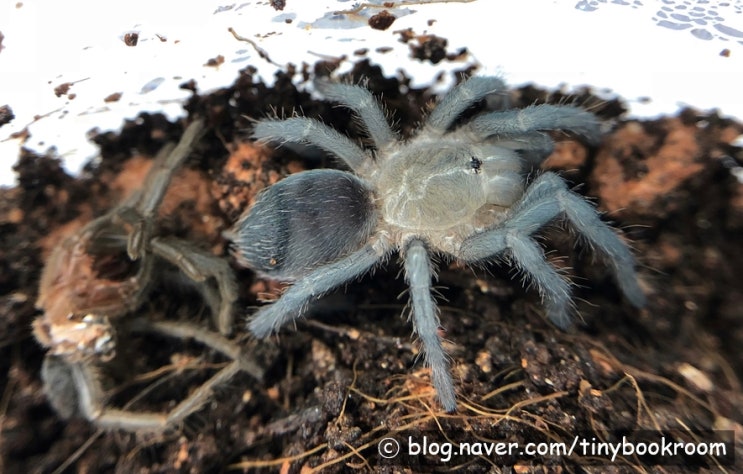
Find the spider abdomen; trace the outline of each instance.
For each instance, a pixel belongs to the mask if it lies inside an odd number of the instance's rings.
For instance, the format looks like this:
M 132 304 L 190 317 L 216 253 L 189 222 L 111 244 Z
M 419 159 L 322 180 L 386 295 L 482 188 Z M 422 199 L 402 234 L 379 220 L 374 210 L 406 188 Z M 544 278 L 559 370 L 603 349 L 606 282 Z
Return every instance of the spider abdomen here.
M 343 170 L 314 170 L 292 175 L 263 191 L 250 211 L 238 222 L 230 233 L 234 244 L 234 253 L 240 263 L 273 278 L 284 280 L 295 280 L 317 267 L 342 257 L 363 245 L 369 238 L 377 222 L 371 191 L 368 185 L 357 177 Z

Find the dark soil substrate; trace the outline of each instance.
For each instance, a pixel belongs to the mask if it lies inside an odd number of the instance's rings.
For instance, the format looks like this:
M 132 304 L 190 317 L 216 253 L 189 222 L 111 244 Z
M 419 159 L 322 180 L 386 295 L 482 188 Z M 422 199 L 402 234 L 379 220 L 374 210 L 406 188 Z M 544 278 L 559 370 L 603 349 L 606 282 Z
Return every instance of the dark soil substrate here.
M 468 472 L 633 472 L 643 461 L 627 455 L 612 463 L 582 456 L 507 457 L 454 455 L 448 464 L 439 461 L 442 456 L 403 456 L 388 462 L 378 454 L 378 441 L 395 435 L 405 450 L 408 440 L 470 442 L 488 440 L 515 442 L 562 440 L 571 443 L 575 435 L 612 436 L 624 430 L 735 430 L 741 459 L 743 348 L 742 274 L 743 186 L 731 173 L 743 164 L 743 151 L 730 143 L 743 132 L 741 123 L 687 109 L 677 116 L 644 121 L 622 119 L 623 104 L 598 100 L 588 92 L 570 96 L 526 87 L 512 92 L 513 106 L 544 102 L 582 104 L 606 120 L 608 132 L 601 146 L 593 150 L 565 136 L 545 166 L 558 171 L 582 194 L 590 197 L 632 244 L 640 263 L 639 274 L 650 304 L 638 311 L 622 300 L 605 267 L 559 225 L 540 233 L 553 263 L 565 269 L 576 284 L 575 299 L 580 318 L 572 332 L 564 333 L 545 322 L 538 294 L 526 288 L 505 261 L 474 271 L 453 264 L 439 268 L 438 299 L 459 395 L 460 411 L 449 416 L 439 411 L 405 316 L 405 286 L 396 261 L 320 301 L 307 319 L 266 342 L 251 341 L 241 324 L 236 334 L 267 369 L 263 382 L 241 374 L 215 395 L 214 401 L 175 430 L 158 436 L 99 431 L 84 419 L 62 420 L 50 408 L 41 389 L 39 370 L 44 354 L 30 332 L 40 272 L 51 248 L 63 237 L 107 210 L 139 185 L 153 154 L 166 142 L 177 140 L 183 128 L 157 115 L 144 115 L 125 125 L 121 133 L 97 136 L 103 159 L 76 179 L 65 174 L 56 158 L 24 152 L 16 165 L 20 185 L 0 191 L 0 446 L 1 472 L 51 472 L 66 465 L 69 472 L 220 472 L 232 469 L 301 472 L 320 467 L 323 471 L 421 471 L 458 466 Z M 300 110 L 356 137 L 362 134 L 346 110 L 312 99 L 281 74 L 271 89 L 258 82 L 247 69 L 233 86 L 203 97 L 195 94 L 186 106 L 190 113 L 208 116 L 211 128 L 173 184 L 163 207 L 161 231 L 196 241 L 217 254 L 229 255 L 220 233 L 231 225 L 262 187 L 300 169 L 335 165 L 321 156 L 314 160 L 283 148 L 272 153 L 252 146 L 246 136 L 252 118 L 264 117 L 271 110 Z M 158 385 L 131 404 L 130 410 L 165 410 L 204 380 L 222 360 L 195 344 L 138 336 L 119 341 L 119 358 L 106 366 L 112 406 L 125 406 L 157 379 Z M 403 134 L 411 135 L 433 97 L 429 91 L 410 89 L 404 81 L 382 76 L 380 70 L 362 61 L 351 74 L 353 82 L 363 79 L 393 112 Z M 188 290 L 159 283 L 138 314 L 211 323 Z M 240 320 L 267 296 L 281 289 L 235 267 L 241 284 Z M 645 466 L 649 472 L 718 471 L 712 458 L 702 458 L 694 465 Z M 212 369 L 173 371 L 172 366 L 183 361 Z M 163 366 L 171 367 L 156 379 L 131 380 Z

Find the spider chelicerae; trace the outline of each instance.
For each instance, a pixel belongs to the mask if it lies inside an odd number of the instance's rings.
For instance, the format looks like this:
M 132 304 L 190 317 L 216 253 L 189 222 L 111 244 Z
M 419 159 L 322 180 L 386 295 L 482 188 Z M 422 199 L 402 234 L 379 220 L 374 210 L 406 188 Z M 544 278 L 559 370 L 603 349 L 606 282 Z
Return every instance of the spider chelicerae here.
M 570 326 L 572 307 L 570 284 L 550 265 L 532 235 L 554 219 L 564 216 L 581 238 L 595 251 L 603 255 L 626 299 L 637 308 L 645 305 L 645 297 L 638 284 L 631 251 L 583 197 L 571 191 L 556 173 L 529 174 L 552 152 L 554 142 L 545 131 L 561 130 L 573 133 L 594 145 L 600 138 L 599 120 L 591 113 L 570 105 L 535 105 L 526 108 L 482 113 L 460 123 L 462 113 L 491 94 L 503 93 L 506 85 L 497 77 L 473 77 L 457 86 L 442 98 L 415 136 L 405 141 L 391 128 L 380 105 L 368 90 L 359 86 L 317 81 L 318 90 L 328 99 L 351 109 L 360 119 L 373 144 L 373 149 L 362 148 L 355 141 L 318 121 L 305 117 L 259 120 L 252 136 L 262 142 L 311 144 L 339 158 L 350 170 L 318 169 L 293 174 L 263 191 L 252 208 L 228 232 L 237 261 L 267 277 L 294 283 L 276 302 L 260 309 L 249 322 L 249 328 L 257 337 L 265 337 L 304 313 L 309 303 L 332 289 L 367 272 L 395 252 L 401 255 L 409 288 L 412 319 L 441 404 L 446 411 L 456 410 L 456 397 L 448 360 L 438 332 L 440 323 L 432 290 L 432 256 L 450 257 L 471 265 L 506 255 L 540 292 L 549 319 L 562 329 Z

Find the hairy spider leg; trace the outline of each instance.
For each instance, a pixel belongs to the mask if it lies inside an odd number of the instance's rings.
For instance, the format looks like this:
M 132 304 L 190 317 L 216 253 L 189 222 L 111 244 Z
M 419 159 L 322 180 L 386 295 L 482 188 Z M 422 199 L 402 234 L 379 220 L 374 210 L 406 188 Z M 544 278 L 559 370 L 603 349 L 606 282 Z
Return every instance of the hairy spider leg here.
M 340 103 L 357 114 L 377 149 L 380 149 L 396 141 L 399 137 L 391 128 L 388 122 L 383 109 L 377 100 L 368 89 L 354 85 L 333 83 L 325 80 L 316 80 L 315 85 L 319 92 L 329 100 Z
M 431 369 L 433 386 L 436 390 L 439 401 L 447 412 L 453 412 L 456 408 L 456 396 L 450 370 L 450 365 L 438 334 L 440 322 L 436 304 L 431 294 L 431 283 L 433 276 L 430 260 L 424 244 L 420 239 L 412 239 L 407 247 L 404 256 L 404 266 L 409 287 L 414 329 L 421 341 L 426 363 Z
M 442 135 L 450 128 L 462 113 L 475 103 L 489 95 L 506 90 L 506 85 L 500 78 L 494 77 L 483 77 L 478 76 L 470 78 L 453 89 L 444 96 L 426 120 L 426 128 L 430 131 Z
M 154 238 L 147 241 L 151 233 L 156 212 L 166 192 L 173 175 L 188 156 L 195 142 L 202 134 L 204 127 L 204 120 L 195 120 L 187 128 L 177 146 L 168 143 L 157 155 L 141 189 L 130 197 L 113 211 L 91 223 L 91 230 L 105 229 L 115 217 L 135 226 L 127 241 L 127 251 L 131 260 L 141 260 L 140 269 L 136 277 L 137 281 L 146 281 L 150 276 L 152 264 L 146 254 L 148 250 L 178 267 L 194 282 L 203 282 L 210 277 L 214 277 L 221 298 L 217 298 L 209 287 L 205 287 L 204 292 L 217 327 L 222 334 L 229 334 L 232 329 L 232 305 L 238 296 L 237 285 L 227 262 L 217 258 L 193 245 L 173 238 Z M 138 303 L 139 299 L 134 297 L 133 302 Z
M 257 380 L 262 380 L 264 376 L 264 369 L 236 343 L 222 335 L 198 326 L 178 321 L 153 321 L 147 318 L 136 318 L 128 326 L 133 332 L 148 332 L 157 333 L 177 339 L 191 339 L 208 347 L 239 363 L 240 369 L 252 376 Z
M 213 278 L 217 285 L 219 294 L 217 295 L 212 287 L 207 285 L 202 285 L 201 290 L 209 306 L 216 326 L 221 334 L 227 335 L 231 333 L 233 320 L 233 305 L 238 297 L 237 285 L 228 262 L 183 240 L 165 237 L 158 237 L 151 240 L 150 245 L 154 254 L 164 259 L 177 267 L 193 281 L 199 283 L 204 282 L 209 278 Z
M 348 256 L 329 264 L 319 267 L 297 281 L 275 302 L 260 309 L 249 323 L 249 330 L 256 336 L 260 338 L 266 337 L 290 321 L 294 320 L 302 315 L 311 301 L 346 282 L 362 276 L 384 257 L 377 252 L 372 244 L 367 244 Z
M 459 130 L 470 133 L 479 140 L 484 140 L 489 137 L 502 138 L 508 138 L 540 130 L 567 130 L 579 134 L 592 144 L 598 143 L 601 135 L 598 121 L 593 114 L 577 107 L 543 104 L 519 109 L 486 113 L 478 116 L 463 126 Z
M 154 332 L 181 339 L 191 338 L 223 354 L 233 360 L 167 413 L 141 412 L 110 408 L 106 406 L 104 392 L 95 366 L 85 362 L 73 363 L 60 357 L 52 356 L 45 357 L 42 369 L 42 377 L 45 382 L 45 387 L 55 387 L 53 392 L 48 391 L 47 396 L 60 414 L 67 418 L 78 412 L 87 419 L 104 429 L 123 429 L 131 431 L 142 431 L 159 432 L 181 421 L 191 414 L 201 409 L 210 398 L 217 387 L 227 382 L 241 370 L 246 372 L 260 380 L 263 376 L 263 371 L 256 362 L 245 355 L 237 345 L 220 335 L 183 322 L 151 322 L 142 317 L 130 322 L 130 329 L 137 332 Z
M 175 148 L 170 145 L 166 146 L 158 155 L 146 177 L 142 188 L 118 208 L 116 214 L 126 219 L 129 216 L 134 215 L 134 229 L 129 236 L 127 251 L 130 258 L 135 261 L 141 256 L 152 232 L 152 228 L 156 213 L 173 176 L 191 152 L 194 144 L 201 136 L 204 129 L 204 123 L 203 119 L 196 119 L 187 127 Z
M 612 269 L 619 286 L 630 303 L 637 307 L 645 306 L 646 300 L 638 284 L 634 268 L 634 259 L 629 250 L 612 230 L 601 221 L 596 210 L 581 197 L 568 189 L 564 181 L 555 174 L 550 172 L 540 175 L 528 188 L 522 199 L 511 209 L 509 218 L 499 226 L 472 236 L 463 242 L 459 257 L 468 262 L 480 261 L 509 249 L 516 263 L 531 277 L 545 301 L 549 318 L 558 326 L 564 328 L 570 325 L 569 309 L 571 305 L 569 285 L 544 259 L 543 252 L 529 236 L 560 215 L 565 215 L 580 237 L 585 239 L 594 250 L 604 255 Z
M 537 167 L 551 154 L 554 148 L 554 143 L 551 137 L 545 133 L 541 132 L 527 132 L 514 136 L 496 140 L 493 144 L 515 151 L 527 165 L 527 169 Z
M 141 431 L 160 432 L 185 418 L 201 408 L 210 398 L 215 387 L 224 383 L 241 370 L 239 362 L 233 362 L 221 370 L 180 403 L 167 414 L 152 412 L 137 412 L 106 407 L 104 403 L 103 390 L 94 367 L 85 363 L 72 363 L 60 360 L 54 356 L 44 358 L 42 369 L 42 377 L 46 380 L 54 380 L 54 377 L 66 376 L 72 378 L 76 392 L 78 406 L 83 417 L 104 429 L 122 429 L 130 431 Z M 60 415 L 64 413 L 58 409 Z
M 275 141 L 283 144 L 289 142 L 308 144 L 314 145 L 332 154 L 341 159 L 354 171 L 358 171 L 364 162 L 370 155 L 347 136 L 342 134 L 336 130 L 321 123 L 316 120 L 304 117 L 293 117 L 285 120 L 264 120 L 257 123 L 252 134 L 253 138 L 262 142 Z
M 569 327 L 571 323 L 570 311 L 572 307 L 572 301 L 570 295 L 570 286 L 545 259 L 544 254 L 540 247 L 532 240 L 528 231 L 524 231 L 520 226 L 523 221 L 534 222 L 538 220 L 545 223 L 552 219 L 545 219 L 545 211 L 538 206 L 529 209 L 507 221 L 501 226 L 481 233 L 469 238 L 463 243 L 459 257 L 470 264 L 493 257 L 508 250 L 514 262 L 525 274 L 529 276 L 539 292 L 546 307 L 548 318 L 560 328 L 565 329 Z
M 577 232 L 578 237 L 585 240 L 593 250 L 603 255 L 612 269 L 618 285 L 630 303 L 637 308 L 646 306 L 646 298 L 639 285 L 634 267 L 636 262 L 629 249 L 612 229 L 601 220 L 595 208 L 581 196 L 569 190 L 564 180 L 554 173 L 544 173 L 528 188 L 529 200 L 538 201 L 554 201 L 559 207 L 556 214 L 563 213 Z M 517 205 L 516 213 L 522 205 L 529 206 L 526 198 Z

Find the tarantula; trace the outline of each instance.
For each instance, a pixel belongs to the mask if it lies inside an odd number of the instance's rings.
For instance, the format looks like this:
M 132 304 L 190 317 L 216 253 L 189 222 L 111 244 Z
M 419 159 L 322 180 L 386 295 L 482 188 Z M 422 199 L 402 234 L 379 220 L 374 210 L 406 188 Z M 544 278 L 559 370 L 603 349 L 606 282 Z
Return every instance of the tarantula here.
M 505 254 L 538 288 L 550 320 L 562 329 L 570 325 L 572 305 L 570 284 L 552 267 L 531 235 L 562 214 L 593 249 L 604 255 L 624 295 L 635 307 L 643 307 L 646 299 L 637 282 L 632 254 L 619 237 L 599 217 L 595 209 L 579 195 L 570 191 L 560 176 L 547 171 L 529 180 L 528 173 L 551 153 L 554 143 L 544 130 L 572 131 L 595 145 L 601 134 L 596 116 L 574 106 L 534 105 L 523 109 L 485 112 L 459 124 L 463 112 L 490 94 L 501 93 L 506 85 L 496 77 L 473 77 L 446 93 L 415 136 L 404 142 L 391 128 L 380 105 L 369 91 L 359 86 L 318 82 L 319 92 L 355 112 L 373 142 L 374 150 L 362 148 L 345 135 L 315 120 L 303 117 L 258 121 L 252 135 L 260 142 L 293 142 L 313 145 L 340 158 L 352 172 L 328 169 L 306 171 L 291 175 L 263 191 L 252 208 L 239 220 L 229 234 L 237 261 L 268 277 L 294 283 L 276 302 L 257 311 L 248 326 L 257 337 L 265 337 L 304 313 L 308 303 L 345 282 L 361 276 L 396 250 L 401 255 L 410 292 L 412 318 L 440 402 L 446 411 L 456 410 L 456 397 L 447 359 L 438 331 L 440 325 L 431 285 L 435 275 L 430 255 L 451 257 L 472 265 Z
M 201 407 L 209 398 L 214 387 L 227 381 L 242 369 L 260 379 L 263 371 L 240 351 L 238 346 L 223 336 L 230 332 L 232 324 L 232 306 L 238 295 L 233 274 L 227 262 L 186 242 L 174 238 L 153 236 L 156 213 L 172 176 L 187 156 L 203 128 L 203 121 L 196 120 L 188 127 L 178 145 L 164 147 L 150 169 L 142 189 L 110 212 L 92 221 L 57 245 L 46 262 L 41 278 L 37 306 L 44 313 L 34 321 L 34 333 L 39 343 L 49 349 L 41 369 L 46 397 L 61 416 L 82 415 L 102 428 L 159 431 L 181 420 Z M 114 325 L 126 328 L 128 332 L 156 332 L 173 338 L 194 339 L 234 360 L 166 414 L 133 412 L 107 407 L 96 367 L 114 358 L 116 345 Z M 200 287 L 221 334 L 217 334 L 183 322 L 149 321 L 144 317 L 127 320 L 122 317 L 141 306 L 154 275 L 156 257 L 172 263 Z M 217 288 L 208 283 L 212 278 Z

